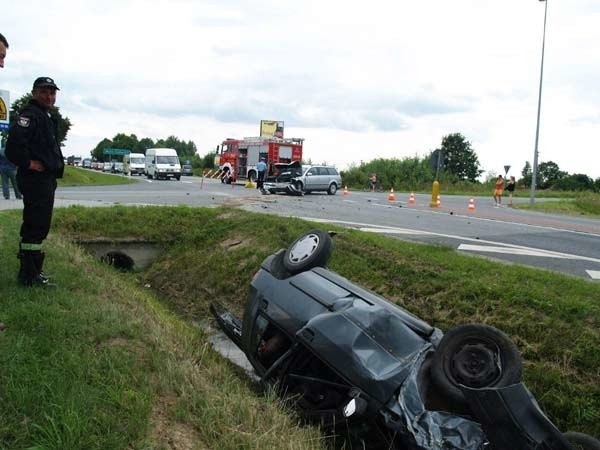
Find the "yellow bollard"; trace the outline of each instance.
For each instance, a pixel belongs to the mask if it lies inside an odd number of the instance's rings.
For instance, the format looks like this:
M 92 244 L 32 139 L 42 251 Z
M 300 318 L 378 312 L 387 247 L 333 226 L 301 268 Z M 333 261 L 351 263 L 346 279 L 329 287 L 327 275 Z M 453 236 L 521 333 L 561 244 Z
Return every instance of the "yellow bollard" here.
M 432 191 L 432 195 L 431 200 L 429 204 L 430 207 L 438 207 L 438 199 L 440 191 L 439 183 L 437 180 L 433 182 Z

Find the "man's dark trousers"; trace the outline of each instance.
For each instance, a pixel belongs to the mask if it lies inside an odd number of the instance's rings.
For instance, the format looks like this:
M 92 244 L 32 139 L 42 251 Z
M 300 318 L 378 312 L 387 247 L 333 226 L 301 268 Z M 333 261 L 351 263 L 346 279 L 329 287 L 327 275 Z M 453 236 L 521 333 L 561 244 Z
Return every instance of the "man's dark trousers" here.
M 41 244 L 48 234 L 50 229 L 53 209 L 55 192 L 57 184 L 55 176 L 42 172 L 27 171 L 24 173 L 20 169 L 17 174 L 17 181 L 19 189 L 23 196 L 24 207 L 23 212 L 23 221 L 20 232 L 22 243 L 33 244 Z
M 47 237 L 50 229 L 53 210 L 55 192 L 57 184 L 55 176 L 44 172 L 25 171 L 19 170 L 17 174 L 17 184 L 23 196 L 24 207 L 23 212 L 23 221 L 20 232 L 21 238 L 19 257 L 21 261 L 21 268 L 19 274 L 19 280 L 23 285 L 47 284 L 47 277 L 43 274 L 42 269 L 44 258 L 44 254 L 41 250 L 43 240 Z

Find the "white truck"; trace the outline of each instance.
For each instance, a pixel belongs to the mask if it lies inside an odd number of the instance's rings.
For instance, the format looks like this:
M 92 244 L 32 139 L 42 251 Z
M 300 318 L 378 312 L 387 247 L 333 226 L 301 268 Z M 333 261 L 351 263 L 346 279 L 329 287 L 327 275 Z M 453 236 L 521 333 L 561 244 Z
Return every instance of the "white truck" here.
M 147 149 L 145 157 L 145 171 L 148 179 L 161 179 L 175 178 L 180 181 L 181 175 L 181 167 L 179 158 L 175 149 L 167 148 L 150 148 L 152 149 Z
M 142 176 L 145 172 L 145 155 L 141 153 L 131 153 L 123 156 L 123 171 L 125 175 L 132 175 L 136 174 Z

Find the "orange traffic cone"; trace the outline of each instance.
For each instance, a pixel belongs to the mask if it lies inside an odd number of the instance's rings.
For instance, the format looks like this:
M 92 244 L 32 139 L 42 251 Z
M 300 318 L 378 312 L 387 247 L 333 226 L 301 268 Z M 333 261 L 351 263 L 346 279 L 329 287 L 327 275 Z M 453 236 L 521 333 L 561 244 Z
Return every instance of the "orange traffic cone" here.
M 348 195 L 348 190 L 347 186 L 345 186 L 343 191 L 343 195 L 345 196 Z
M 391 190 L 388 196 L 388 200 L 391 201 L 396 201 L 396 196 L 395 196 L 393 188 L 391 188 Z
M 438 194 L 437 199 L 436 206 L 439 207 L 441 206 L 441 196 L 439 195 Z
M 414 205 L 415 203 L 415 198 L 414 193 L 411 192 L 410 194 L 409 201 L 409 205 Z
M 468 205 L 468 211 L 470 212 L 475 211 L 475 203 L 473 198 L 470 198 Z

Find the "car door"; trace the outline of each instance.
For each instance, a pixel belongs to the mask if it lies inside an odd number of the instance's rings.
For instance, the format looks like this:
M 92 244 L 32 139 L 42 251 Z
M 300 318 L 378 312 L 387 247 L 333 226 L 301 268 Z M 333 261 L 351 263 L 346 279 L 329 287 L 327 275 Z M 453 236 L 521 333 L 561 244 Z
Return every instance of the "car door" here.
M 326 190 L 328 189 L 330 177 L 329 174 L 327 167 L 318 167 L 318 189 L 321 190 Z
M 311 191 L 319 189 L 318 184 L 319 183 L 318 174 L 319 172 L 317 167 L 311 167 L 306 173 L 304 178 L 305 180 L 305 188 L 304 186 L 305 191 Z

